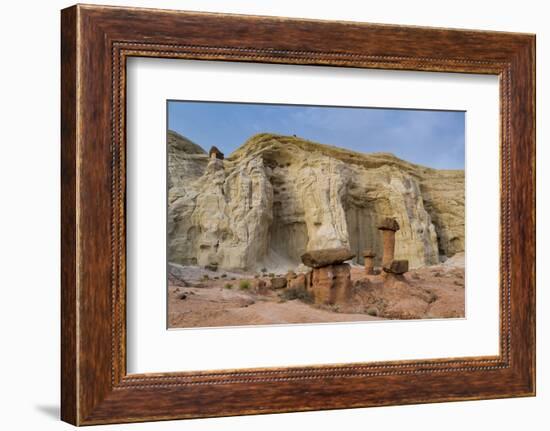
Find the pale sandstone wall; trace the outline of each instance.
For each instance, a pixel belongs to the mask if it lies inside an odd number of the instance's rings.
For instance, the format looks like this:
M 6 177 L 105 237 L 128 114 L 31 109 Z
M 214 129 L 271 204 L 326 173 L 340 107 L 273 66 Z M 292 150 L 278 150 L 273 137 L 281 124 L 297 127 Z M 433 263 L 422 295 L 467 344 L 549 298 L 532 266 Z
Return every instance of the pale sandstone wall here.
M 204 265 L 214 263 L 225 269 L 256 269 L 294 266 L 300 264 L 299 256 L 307 250 L 345 246 L 355 252 L 359 263 L 363 263 L 362 250 L 369 248 L 377 252 L 376 265 L 380 262 L 382 244 L 376 221 L 383 217 L 395 217 L 401 228 L 396 235 L 396 259 L 408 259 L 412 268 L 439 263 L 439 254 L 449 256 L 464 250 L 464 171 L 440 171 L 414 165 L 383 153 L 361 154 L 311 142 L 298 138 L 263 134 L 252 137 L 226 160 L 209 159 L 205 154 L 187 153 L 185 145 L 169 145 L 169 175 L 168 236 L 169 260 L 177 263 Z

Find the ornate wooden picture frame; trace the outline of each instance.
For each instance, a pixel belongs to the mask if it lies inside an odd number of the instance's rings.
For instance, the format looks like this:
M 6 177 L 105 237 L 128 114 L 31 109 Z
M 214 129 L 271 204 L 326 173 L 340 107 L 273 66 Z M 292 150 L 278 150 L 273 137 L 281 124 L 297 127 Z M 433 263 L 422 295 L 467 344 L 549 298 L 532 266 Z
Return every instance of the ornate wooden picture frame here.
M 61 416 L 64 421 L 80 425 L 329 409 L 527 396 L 535 393 L 535 35 L 340 22 L 78 5 L 62 11 L 61 45 L 62 193 L 62 347 Z M 494 356 L 237 370 L 143 374 L 126 373 L 126 269 L 125 250 L 126 134 L 126 60 L 132 56 L 303 65 L 325 65 L 358 68 L 491 74 L 500 77 L 501 216 L 500 221 L 500 355 Z

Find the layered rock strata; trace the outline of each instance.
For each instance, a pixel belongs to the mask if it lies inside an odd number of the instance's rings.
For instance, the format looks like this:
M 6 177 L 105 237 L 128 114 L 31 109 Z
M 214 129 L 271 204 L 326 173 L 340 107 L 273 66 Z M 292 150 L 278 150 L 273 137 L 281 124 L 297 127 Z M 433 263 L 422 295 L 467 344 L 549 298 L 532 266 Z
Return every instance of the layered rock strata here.
M 382 236 L 376 222 L 385 217 L 395 218 L 401 229 L 395 233 L 395 259 L 407 259 L 411 268 L 439 263 L 441 256 L 449 257 L 464 249 L 464 172 L 436 170 L 412 164 L 385 153 L 362 154 L 293 137 L 265 134 L 255 135 L 224 160 L 209 156 L 194 143 L 174 133 L 169 133 L 168 149 L 168 261 L 186 265 L 200 265 L 215 264 L 222 269 L 258 270 L 262 268 L 288 268 L 297 266 L 303 253 L 308 250 L 346 247 L 355 255 L 355 262 L 363 264 L 362 250 L 369 248 L 376 254 L 373 265 L 380 266 L 383 246 Z

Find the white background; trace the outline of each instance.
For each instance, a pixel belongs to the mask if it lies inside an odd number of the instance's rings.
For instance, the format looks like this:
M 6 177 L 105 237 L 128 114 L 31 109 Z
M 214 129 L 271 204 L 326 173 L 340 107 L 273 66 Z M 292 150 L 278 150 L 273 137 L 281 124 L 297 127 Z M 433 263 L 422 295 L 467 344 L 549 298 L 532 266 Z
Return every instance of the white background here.
M 53 430 L 71 428 L 57 420 L 59 405 L 59 56 L 59 9 L 71 3 L 63 1 L 5 2 L 0 16 L 3 50 L 1 76 L 0 178 L 2 201 L 0 216 L 0 267 L 2 348 L 0 393 L 2 405 L 1 427 L 9 430 L 28 429 Z M 550 172 L 541 168 L 550 165 L 550 151 L 546 145 L 550 129 L 545 118 L 550 118 L 549 15 L 542 1 L 495 1 L 485 2 L 465 0 L 447 4 L 437 1 L 360 2 L 349 0 L 326 2 L 271 0 L 260 1 L 214 0 L 180 1 L 103 1 L 111 4 L 301 17 L 368 21 L 372 22 L 531 32 L 537 32 L 538 202 L 538 291 L 537 295 L 538 327 L 538 394 L 536 398 L 515 399 L 273 415 L 99 427 L 95 429 L 198 430 L 314 429 L 318 430 L 355 429 L 461 430 L 478 429 L 518 430 L 523 429 L 543 430 L 548 428 L 550 395 L 549 350 L 549 297 L 544 288 L 550 274 L 543 264 L 549 260 L 550 231 L 541 221 L 550 217 L 550 194 L 544 190 L 550 181 Z
M 499 80 L 496 76 L 339 68 L 217 62 L 140 58 L 128 62 L 127 168 L 128 172 L 127 261 L 128 279 L 128 372 L 133 373 L 360 362 L 470 356 L 498 355 L 499 299 L 499 225 L 493 221 L 499 219 Z M 237 328 L 166 330 L 166 296 L 164 292 L 166 276 L 166 142 L 166 99 L 210 100 L 348 106 L 369 106 L 401 108 L 450 109 L 466 111 L 466 319 L 364 322 L 329 324 L 252 326 Z

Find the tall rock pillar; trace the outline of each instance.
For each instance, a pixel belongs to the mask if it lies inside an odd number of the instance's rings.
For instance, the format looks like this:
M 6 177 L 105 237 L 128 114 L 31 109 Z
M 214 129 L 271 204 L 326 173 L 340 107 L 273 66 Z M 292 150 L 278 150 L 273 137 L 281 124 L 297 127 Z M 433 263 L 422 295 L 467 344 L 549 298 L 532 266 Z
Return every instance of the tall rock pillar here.
M 385 218 L 378 224 L 378 229 L 382 231 L 383 239 L 383 246 L 382 267 L 390 267 L 393 260 L 394 260 L 395 242 L 395 232 L 400 229 L 399 225 L 395 218 Z
M 376 255 L 372 250 L 368 249 L 364 250 L 363 254 L 364 260 L 364 265 L 365 271 L 367 275 L 371 275 L 374 274 L 374 259 Z

